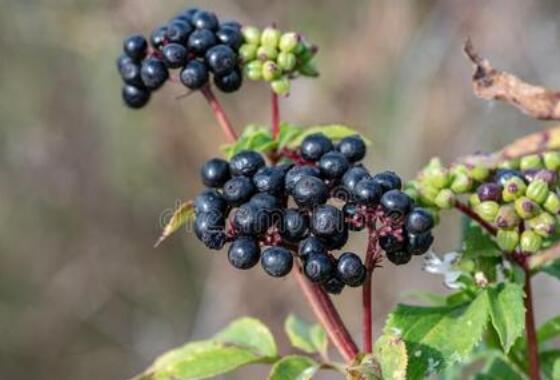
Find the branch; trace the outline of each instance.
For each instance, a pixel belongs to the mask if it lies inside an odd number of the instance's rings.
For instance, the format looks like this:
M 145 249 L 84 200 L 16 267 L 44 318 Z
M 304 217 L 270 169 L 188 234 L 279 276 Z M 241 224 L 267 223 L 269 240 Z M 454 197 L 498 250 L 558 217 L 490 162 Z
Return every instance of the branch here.
M 487 231 L 491 235 L 495 236 L 497 232 L 496 228 L 492 225 L 484 220 L 477 214 L 467 205 L 457 200 L 454 205 L 454 207 L 476 222 Z
M 516 107 L 526 114 L 537 119 L 544 120 L 560 120 L 560 92 L 550 90 L 527 83 L 515 76 L 506 72 L 496 70 L 490 65 L 489 61 L 481 57 L 476 51 L 470 39 L 468 39 L 464 46 L 464 51 L 473 64 L 475 69 L 472 80 L 474 93 L 479 97 L 488 100 L 500 100 L 510 104 Z
M 223 131 L 230 143 L 234 143 L 237 139 L 237 136 L 228 118 L 226 113 L 211 89 L 209 85 L 206 85 L 200 89 L 212 109 L 215 116 Z
M 526 267 L 524 267 L 525 277 L 524 290 L 525 294 L 524 301 L 526 311 L 525 322 L 525 326 L 527 342 L 527 350 L 529 365 L 529 375 L 531 380 L 539 380 L 540 378 L 539 360 L 538 351 L 538 345 L 535 326 L 534 313 L 534 306 L 532 297 L 531 278 L 530 270 Z
M 277 94 L 273 91 L 271 91 L 271 96 L 272 118 L 272 126 L 271 124 L 272 131 L 272 135 L 273 139 L 277 139 L 278 136 L 280 131 L 280 119 L 279 102 L 279 98 Z
M 375 267 L 379 252 L 377 248 L 377 238 L 376 233 L 373 228 L 369 228 L 368 241 L 365 264 L 366 268 L 366 278 L 362 287 L 362 304 L 363 312 L 362 319 L 363 341 L 363 350 L 367 353 L 371 353 L 373 348 L 372 339 L 373 334 L 372 329 L 373 320 L 372 313 L 372 275 Z

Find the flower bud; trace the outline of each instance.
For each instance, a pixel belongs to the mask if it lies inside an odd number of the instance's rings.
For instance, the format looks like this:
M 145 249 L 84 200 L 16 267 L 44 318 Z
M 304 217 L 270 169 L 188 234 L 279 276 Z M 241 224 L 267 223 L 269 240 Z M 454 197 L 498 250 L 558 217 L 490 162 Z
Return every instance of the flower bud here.
M 281 69 L 287 72 L 289 72 L 293 71 L 296 66 L 297 62 L 297 60 L 294 54 L 290 53 L 282 52 L 282 51 L 278 54 L 277 61 L 277 62 Z
M 484 220 L 488 222 L 493 222 L 497 215 L 500 206 L 497 202 L 491 201 L 482 201 L 479 205 L 475 206 L 474 211 Z
M 470 177 L 477 181 L 482 182 L 486 180 L 490 173 L 488 168 L 480 164 L 472 166 L 469 169 L 469 173 Z
M 558 214 L 560 211 L 560 197 L 555 193 L 551 191 L 550 191 L 546 199 L 543 204 L 544 209 L 554 215 Z
M 556 230 L 556 219 L 552 215 L 547 212 L 542 212 L 537 216 L 527 221 L 527 226 L 532 230 L 541 236 L 546 238 L 552 235 Z
M 517 214 L 513 205 L 511 204 L 507 204 L 501 206 L 498 211 L 495 221 L 496 226 L 499 228 L 504 229 L 516 227 L 520 224 L 521 220 Z
M 278 52 L 276 48 L 264 45 L 261 45 L 257 50 L 257 58 L 262 61 L 274 60 L 278 57 Z
M 297 46 L 299 41 L 299 37 L 297 33 L 292 32 L 288 32 L 283 34 L 280 39 L 279 45 L 279 49 L 283 52 L 290 53 L 294 52 Z
M 536 154 L 531 155 L 525 156 L 520 159 L 520 169 L 523 170 L 538 169 L 542 168 L 542 162 L 540 156 Z
M 267 81 L 271 81 L 275 79 L 280 75 L 280 71 L 277 65 L 274 61 L 265 61 L 262 67 L 262 75 L 263 79 Z
M 279 79 L 273 80 L 271 83 L 271 87 L 274 92 L 279 95 L 287 95 L 290 91 L 290 80 L 286 77 L 282 77 Z
M 502 197 L 501 196 L 502 188 L 497 183 L 487 182 L 489 183 L 484 183 L 480 185 L 477 189 L 477 195 L 481 201 L 491 201 L 500 202 Z
M 297 69 L 300 74 L 307 77 L 317 77 L 319 76 L 319 72 L 314 63 L 312 62 L 306 62 L 303 64 L 298 66 Z
M 504 184 L 502 193 L 502 197 L 505 202 L 511 202 L 523 196 L 525 193 L 527 186 L 523 180 L 518 177 L 514 176 L 504 181 Z
M 549 152 L 545 152 L 542 156 L 544 164 L 547 169 L 556 171 L 560 170 L 560 152 L 554 151 L 550 151 Z
M 457 173 L 453 174 L 453 180 L 450 186 L 451 190 L 457 194 L 461 194 L 464 193 L 469 192 L 472 187 L 473 182 L 471 179 L 467 174 L 463 173 Z
M 419 198 L 422 204 L 427 205 L 434 205 L 435 203 L 435 199 L 440 191 L 438 189 L 432 186 L 424 184 L 420 184 L 418 188 Z
M 436 205 L 437 206 L 442 209 L 448 209 L 452 207 L 456 198 L 454 193 L 452 190 L 448 189 L 444 189 L 440 190 L 434 201 Z
M 438 189 L 446 188 L 449 184 L 451 179 L 449 173 L 447 169 L 443 167 L 439 159 L 433 158 L 423 172 L 423 179 L 427 182 L 432 186 Z
M 519 241 L 519 235 L 518 231 L 514 230 L 503 230 L 501 229 L 497 231 L 496 241 L 501 250 L 506 252 L 510 252 L 514 251 Z
M 530 230 L 526 230 L 521 234 L 520 243 L 521 249 L 523 252 L 532 253 L 536 252 L 541 249 L 542 241 L 542 237 L 536 233 Z
M 528 185 L 526 192 L 526 196 L 530 199 L 540 204 L 542 204 L 546 199 L 549 193 L 548 185 L 544 180 L 536 179 Z
M 247 77 L 252 80 L 261 80 L 262 78 L 263 66 L 262 62 L 258 60 L 255 60 L 248 63 L 248 64 L 244 66 L 244 70 Z
M 239 52 L 239 56 L 241 60 L 241 62 L 245 63 L 250 62 L 256 59 L 257 57 L 257 52 L 258 46 L 250 44 L 245 44 L 240 47 Z
M 260 30 L 257 28 L 253 26 L 244 26 L 242 29 L 242 34 L 246 43 L 257 46 L 260 44 L 261 36 Z
M 515 209 L 518 215 L 523 219 L 529 219 L 534 217 L 539 214 L 541 210 L 538 204 L 526 197 L 521 197 L 515 201 Z
M 281 33 L 279 30 L 273 27 L 266 27 L 262 32 L 260 41 L 261 45 L 269 47 L 275 49 L 277 48 L 280 41 Z

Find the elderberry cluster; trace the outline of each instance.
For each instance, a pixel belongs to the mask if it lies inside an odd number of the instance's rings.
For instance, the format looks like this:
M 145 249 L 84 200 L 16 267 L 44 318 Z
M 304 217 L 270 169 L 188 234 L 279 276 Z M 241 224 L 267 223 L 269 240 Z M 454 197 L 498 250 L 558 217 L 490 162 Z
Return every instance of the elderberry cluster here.
M 217 88 L 224 92 L 229 93 L 238 90 L 242 83 L 242 75 L 238 60 L 238 52 L 243 40 L 240 24 L 234 21 L 220 23 L 216 15 L 212 12 L 192 8 L 179 13 L 166 24 L 155 29 L 151 34 L 149 44 L 144 36 L 137 34 L 125 38 L 123 44 L 124 54 L 117 59 L 118 70 L 124 82 L 122 96 L 125 104 L 132 108 L 140 108 L 147 104 L 153 91 L 159 90 L 170 77 L 169 69 L 180 69 L 179 79 L 188 89 L 197 90 L 207 84 L 211 75 Z
M 367 270 L 377 264 L 380 257 L 376 256 L 368 269 L 357 254 L 347 251 L 335 257 L 333 251 L 342 250 L 348 240 L 349 232 L 367 229 L 374 242 L 378 240 L 388 259 L 395 264 L 406 264 L 413 255 L 420 255 L 428 250 L 433 240 L 431 232 L 434 222 L 432 215 L 424 209 L 415 206 L 410 197 L 401 191 L 401 180 L 394 172 L 386 171 L 373 175 L 360 163 L 366 153 L 366 143 L 358 136 L 345 137 L 336 145 L 323 134 L 313 134 L 306 137 L 297 151 L 284 152 L 284 157 L 289 157 L 291 162 L 267 165 L 263 157 L 255 151 L 243 151 L 233 156 L 230 161 L 217 158 L 206 161 L 201 170 L 202 181 L 207 188 L 196 197 L 194 204 L 196 216 L 194 230 L 197 237 L 210 249 L 219 250 L 230 241 L 228 259 L 233 266 L 240 269 L 248 269 L 260 262 L 265 272 L 274 277 L 286 276 L 294 265 L 294 254 L 308 280 L 323 286 L 330 293 L 339 294 L 346 285 L 353 287 L 361 285 L 365 279 Z

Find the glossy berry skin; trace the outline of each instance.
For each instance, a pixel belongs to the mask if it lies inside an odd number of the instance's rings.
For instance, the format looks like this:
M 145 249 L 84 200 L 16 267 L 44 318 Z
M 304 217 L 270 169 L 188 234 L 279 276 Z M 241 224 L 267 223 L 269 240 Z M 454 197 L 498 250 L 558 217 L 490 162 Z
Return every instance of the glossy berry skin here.
M 352 193 L 357 183 L 363 179 L 369 177 L 369 173 L 366 169 L 361 166 L 354 166 L 349 169 L 342 177 L 342 183 L 345 189 L 350 193 Z
M 201 62 L 196 60 L 192 60 L 183 69 L 180 74 L 180 79 L 183 84 L 188 88 L 192 90 L 196 90 L 201 88 L 208 82 L 209 76 L 208 70 L 206 66 Z
M 400 190 L 402 187 L 402 183 L 401 179 L 395 172 L 391 171 L 385 171 L 377 174 L 373 176 L 374 181 L 378 183 L 382 188 L 384 193 L 390 190 Z
M 214 31 L 218 29 L 219 23 L 217 16 L 212 12 L 201 10 L 192 15 L 191 21 L 192 23 L 197 29 L 206 29 Z
M 400 239 L 393 235 L 384 235 L 379 238 L 379 244 L 382 249 L 386 252 L 394 252 L 403 250 L 407 246 L 407 242 L 405 238 Z
M 187 60 L 187 51 L 185 47 L 179 44 L 175 43 L 169 43 L 162 48 L 162 52 L 165 62 L 169 68 L 177 68 L 181 67 L 186 64 Z
M 234 212 L 232 223 L 235 229 L 242 234 L 255 236 L 263 234 L 270 227 L 270 219 L 266 211 L 249 202 L 249 203 L 244 204 Z
M 387 217 L 395 221 L 402 220 L 409 212 L 412 206 L 412 201 L 410 197 L 402 191 L 398 190 L 390 190 L 381 197 L 380 203 Z
M 226 182 L 223 187 L 223 196 L 228 203 L 233 206 L 238 206 L 249 201 L 251 197 L 256 191 L 256 190 L 250 178 L 240 176 L 231 179 Z M 229 168 L 228 171 L 229 174 Z
M 341 178 L 348 169 L 350 165 L 346 157 L 342 153 L 334 151 L 332 151 L 323 155 L 320 159 L 318 165 L 324 178 L 333 179 L 337 179 Z
M 391 262 L 396 265 L 403 265 L 408 263 L 411 259 L 411 255 L 408 251 L 403 250 L 402 251 L 388 252 L 386 254 L 387 259 Z
M 188 40 L 187 46 L 191 51 L 200 56 L 204 55 L 208 49 L 215 45 L 217 42 L 215 35 L 210 30 L 206 29 L 198 29 L 191 33 Z
M 214 158 L 204 163 L 201 169 L 201 175 L 202 181 L 205 186 L 218 188 L 221 187 L 230 179 L 229 164 L 227 161 L 219 158 Z
M 327 250 L 321 240 L 313 236 L 311 236 L 301 241 L 298 248 L 299 256 L 304 260 L 314 255 L 327 255 Z
M 225 93 L 231 93 L 237 91 L 242 86 L 243 80 L 243 76 L 239 70 L 236 69 L 225 75 L 214 75 L 214 83 L 218 89 Z
M 262 254 L 261 259 L 261 264 L 265 272 L 271 276 L 276 277 L 281 277 L 285 276 L 290 273 L 293 266 L 293 258 L 291 252 L 284 248 L 280 247 L 270 247 L 265 250 Z
M 265 162 L 261 155 L 258 152 L 246 150 L 236 154 L 231 158 L 230 163 L 230 171 L 233 176 L 237 176 L 241 175 L 249 177 L 253 176 L 260 168 L 265 166 Z
M 349 230 L 354 231 L 362 231 L 365 227 L 365 218 L 360 212 L 360 206 L 355 203 L 351 202 L 346 202 L 342 210 L 344 215 L 345 221 L 348 226 Z
M 334 149 L 333 142 L 323 134 L 319 133 L 307 136 L 301 143 L 300 152 L 301 156 L 306 160 L 311 161 L 316 161 L 320 159 L 324 154 Z
M 344 282 L 337 277 L 338 276 L 334 276 L 329 279 L 323 284 L 323 287 L 327 293 L 334 295 L 336 295 L 340 294 L 343 290 L 345 286 Z
M 339 143 L 336 149 L 341 153 L 347 158 L 349 162 L 353 163 L 361 160 L 365 157 L 366 151 L 366 146 L 364 141 L 358 136 L 350 136 L 342 139 Z
M 307 236 L 309 228 L 309 216 L 299 210 L 291 208 L 284 210 L 282 217 L 282 223 L 280 227 L 280 233 L 283 239 L 289 242 L 296 243 L 300 241 Z
M 366 269 L 361 260 L 359 256 L 354 253 L 350 252 L 345 252 L 338 258 L 337 269 L 337 277 L 341 279 L 346 285 L 353 287 L 361 286 L 365 280 L 366 274 Z
M 285 188 L 288 194 L 292 195 L 296 184 L 299 180 L 305 176 L 310 176 L 320 178 L 320 171 L 317 167 L 313 166 L 303 165 L 305 166 L 295 166 L 289 169 L 286 174 L 285 181 Z
M 207 51 L 205 57 L 209 67 L 212 72 L 217 75 L 224 75 L 230 73 L 235 68 L 236 64 L 236 55 L 234 51 L 229 46 L 222 44 L 214 46 Z
M 352 194 L 354 198 L 357 203 L 369 206 L 373 206 L 378 204 L 380 199 L 382 195 L 382 189 L 380 185 L 371 178 L 367 177 L 369 178 L 364 178 L 357 183 L 354 188 Z
M 410 233 L 416 234 L 420 234 L 428 231 L 432 229 L 434 225 L 434 221 L 433 217 L 429 212 L 422 208 L 416 207 L 408 214 L 407 219 L 405 224 L 406 230 Z
M 228 252 L 228 259 L 231 265 L 238 269 L 244 270 L 252 268 L 259 262 L 260 256 L 260 248 L 258 242 L 254 239 L 244 236 L 239 236 L 230 246 Z
M 207 213 L 211 212 L 218 213 L 225 213 L 228 207 L 226 202 L 222 195 L 217 190 L 213 189 L 205 189 L 196 196 L 194 201 L 195 213 Z
M 322 205 L 315 208 L 313 211 L 311 219 L 311 231 L 318 236 L 323 237 L 335 234 L 345 230 L 344 217 L 342 211 L 331 205 Z
M 414 255 L 421 255 L 427 252 L 432 244 L 434 239 L 430 231 L 419 234 L 409 234 L 408 237 L 407 251 Z
M 311 282 L 316 283 L 323 283 L 327 281 L 335 273 L 336 267 L 334 261 L 327 255 L 323 255 L 318 254 L 308 257 L 304 266 L 304 272 L 306 276 Z
M 175 43 L 179 44 L 185 47 L 188 43 L 189 37 L 193 30 L 192 26 L 188 22 L 179 20 L 174 20 L 167 26 L 166 35 L 168 42 Z
M 323 204 L 327 201 L 329 194 L 327 187 L 323 181 L 315 177 L 309 176 L 305 176 L 298 181 L 294 187 L 293 196 L 294 200 L 298 206 L 308 208 Z
M 481 202 L 482 201 L 491 201 L 500 202 L 502 194 L 502 187 L 496 183 L 488 182 L 490 183 L 485 183 L 480 185 L 477 189 L 477 194 Z
M 221 23 L 220 25 L 220 29 L 232 29 L 236 30 L 240 32 L 242 28 L 242 26 L 239 22 L 232 20 L 230 21 L 226 21 Z
M 177 14 L 176 18 L 188 22 L 192 25 L 192 20 L 193 16 L 200 10 L 197 8 L 189 8 Z
M 139 87 L 131 85 L 124 85 L 122 91 L 122 96 L 123 100 L 127 106 L 134 109 L 138 109 L 143 107 L 149 102 L 151 94 L 149 90 L 143 87 Z
M 321 236 L 319 237 L 325 246 L 329 251 L 334 250 L 338 250 L 344 247 L 348 241 L 349 237 L 349 233 L 347 227 L 344 225 L 341 230 L 334 232 L 333 234 Z
M 144 36 L 137 34 L 128 37 L 124 40 L 123 45 L 123 50 L 126 55 L 135 61 L 138 62 L 145 58 L 147 53 L 148 43 Z
M 224 231 L 224 219 L 222 214 L 213 212 L 208 212 L 206 213 L 200 213 L 196 216 L 194 228 L 195 233 L 198 239 L 210 249 L 219 250 L 223 247 L 226 241 L 226 235 Z
M 223 27 L 223 23 L 221 27 L 216 33 L 216 38 L 223 44 L 228 46 L 236 51 L 239 49 L 243 42 L 243 38 L 240 30 L 230 26 Z
M 259 192 L 264 192 L 275 195 L 279 195 L 283 193 L 284 187 L 284 183 L 285 173 L 282 168 L 274 167 L 262 167 L 257 171 L 253 177 L 253 182 L 255 186 Z
M 123 80 L 126 84 L 132 85 L 138 87 L 145 87 L 141 77 L 141 69 L 140 65 L 136 63 L 129 57 L 125 56 L 129 60 L 125 59 L 119 59 L 118 63 L 118 67 L 120 75 Z
M 162 60 L 155 58 L 149 58 L 144 60 L 141 67 L 141 77 L 143 82 L 146 87 L 152 90 L 159 89 L 166 81 L 169 77 L 169 73 L 167 68 L 165 64 Z
M 152 47 L 158 50 L 164 45 L 167 40 L 167 26 L 160 26 L 153 31 L 150 37 L 150 43 Z

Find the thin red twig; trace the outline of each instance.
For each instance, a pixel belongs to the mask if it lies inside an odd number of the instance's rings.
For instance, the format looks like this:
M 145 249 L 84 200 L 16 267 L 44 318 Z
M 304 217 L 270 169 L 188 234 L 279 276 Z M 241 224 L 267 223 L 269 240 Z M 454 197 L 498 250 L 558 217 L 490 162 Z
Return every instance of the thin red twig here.
M 274 138 L 275 140 L 278 136 L 280 131 L 280 119 L 279 102 L 279 98 L 277 94 L 273 91 L 271 91 L 272 96 L 271 97 L 272 103 L 271 101 L 272 111 L 272 126 L 271 124 L 273 140 Z
M 457 200 L 454 205 L 455 208 L 462 212 L 471 219 L 475 221 L 489 233 L 492 235 L 496 235 L 497 231 L 495 227 L 489 223 L 484 220 L 477 214 L 467 205 Z
M 365 264 L 366 268 L 366 278 L 362 287 L 362 304 L 363 312 L 362 319 L 363 341 L 363 350 L 367 353 L 371 353 L 373 348 L 372 339 L 373 334 L 372 327 L 373 323 L 372 310 L 372 275 L 377 259 L 378 254 L 377 243 L 377 238 L 375 230 L 370 226 L 368 236 L 368 241 Z
M 525 320 L 525 326 L 527 342 L 527 350 L 529 365 L 529 375 L 531 380 L 540 380 L 540 375 L 538 351 L 538 345 L 536 333 L 532 292 L 531 279 L 531 272 L 527 265 L 524 265 L 525 278 L 524 289 L 525 294 L 524 303 L 526 311 Z
M 208 84 L 200 90 L 206 99 L 212 109 L 215 116 L 223 131 L 230 143 L 234 143 L 237 139 L 237 135 L 232 126 L 228 118 L 226 113 L 218 100 Z

